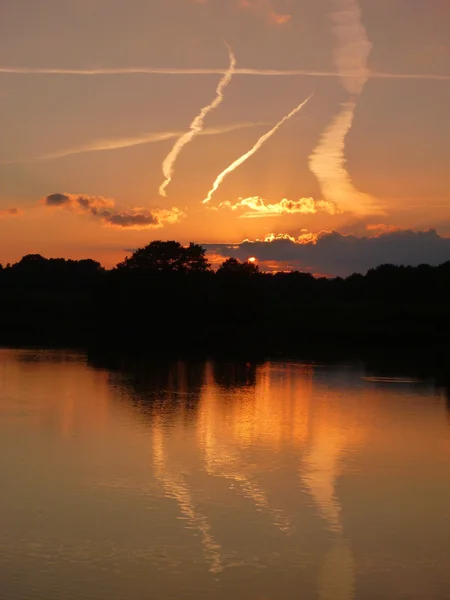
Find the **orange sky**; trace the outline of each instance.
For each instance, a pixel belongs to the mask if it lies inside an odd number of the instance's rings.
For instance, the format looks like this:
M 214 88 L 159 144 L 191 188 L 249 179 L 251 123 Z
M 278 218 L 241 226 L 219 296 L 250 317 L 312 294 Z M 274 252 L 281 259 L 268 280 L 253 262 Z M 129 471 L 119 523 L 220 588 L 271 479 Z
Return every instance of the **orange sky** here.
M 4 6 L 0 28 L 0 181 L 0 262 L 6 264 L 34 251 L 47 256 L 92 257 L 111 267 L 128 251 L 156 239 L 218 243 L 263 239 L 270 234 L 288 234 L 296 240 L 301 233 L 335 230 L 345 234 L 376 236 L 380 231 L 373 227 L 421 229 L 436 228 L 441 237 L 450 235 L 449 208 L 450 179 L 447 162 L 450 151 L 450 85 L 448 27 L 450 8 L 448 1 L 384 0 L 331 0 L 327 3 L 290 0 L 168 0 L 163 3 L 156 0 L 82 0 L 69 6 L 56 0 L 16 0 Z M 171 166 L 173 172 L 164 197 L 158 192 L 164 180 L 163 164 L 182 135 L 185 141 Z M 79 197 L 107 201 L 108 214 L 96 213 L 74 204 Z M 58 193 L 72 199 L 58 206 L 49 206 L 45 198 Z M 220 182 L 209 203 L 202 204 L 218 177 Z M 221 181 L 219 176 L 236 162 L 240 164 Z M 290 117 L 286 117 L 312 94 L 307 103 Z M 272 260 L 281 259 L 274 250 Z

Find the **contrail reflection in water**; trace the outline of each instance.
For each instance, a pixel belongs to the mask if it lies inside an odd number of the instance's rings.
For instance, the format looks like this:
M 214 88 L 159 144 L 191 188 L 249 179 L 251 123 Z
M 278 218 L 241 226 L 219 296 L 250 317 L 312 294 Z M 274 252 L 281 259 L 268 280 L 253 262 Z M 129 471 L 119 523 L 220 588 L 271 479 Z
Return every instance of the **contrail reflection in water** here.
M 222 546 L 216 542 L 211 533 L 211 529 L 207 518 L 196 508 L 190 491 L 188 486 L 181 475 L 171 473 L 166 463 L 164 443 L 164 435 L 160 423 L 155 422 L 153 430 L 153 454 L 154 474 L 161 484 L 167 496 L 176 500 L 182 514 L 187 520 L 191 527 L 199 532 L 205 558 L 209 565 L 210 572 L 215 573 L 221 572 L 224 568 L 220 551 Z

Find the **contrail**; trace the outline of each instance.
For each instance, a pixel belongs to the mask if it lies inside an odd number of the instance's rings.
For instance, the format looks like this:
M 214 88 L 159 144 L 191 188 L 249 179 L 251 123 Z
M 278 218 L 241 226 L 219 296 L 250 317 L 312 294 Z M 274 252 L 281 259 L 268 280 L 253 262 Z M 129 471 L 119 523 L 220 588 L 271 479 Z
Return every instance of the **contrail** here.
M 20 160 L 0 161 L 0 164 L 20 164 L 51 160 L 55 160 L 80 154 L 129 148 L 136 146 L 178 138 L 184 132 L 174 131 L 166 132 L 151 132 L 145 133 L 140 136 L 117 138 L 109 138 L 93 141 L 90 143 L 57 151 L 32 158 Z M 243 122 L 227 125 L 208 128 L 201 131 L 199 135 L 203 136 L 224 134 L 241 129 L 267 125 L 267 122 Z
M 333 202 L 342 209 L 351 211 L 359 215 L 379 214 L 383 212 L 376 204 L 374 198 L 369 195 L 359 191 L 354 186 L 346 168 L 345 149 L 345 139 L 352 126 L 356 107 L 356 102 L 349 102 L 341 105 L 341 110 L 329 126 L 324 131 L 318 144 L 309 158 L 309 165 L 310 169 L 318 179 L 323 197 L 326 201 Z
M 161 75 L 188 76 L 193 75 L 225 75 L 228 70 L 221 68 L 168 68 L 146 67 L 102 68 L 86 68 L 74 69 L 64 68 L 0 67 L 0 74 L 23 75 L 57 75 L 80 76 Z M 325 78 L 348 78 L 359 77 L 361 74 L 350 69 L 344 72 L 301 69 L 289 70 L 277 69 L 236 68 L 233 75 L 254 76 L 294 77 L 299 76 Z M 417 80 L 442 81 L 450 81 L 450 75 L 421 73 L 397 73 L 369 71 L 367 75 L 372 79 Z
M 339 73 L 342 86 L 350 95 L 350 101 L 341 104 L 341 111 L 323 133 L 319 142 L 309 158 L 309 167 L 318 180 L 324 199 L 337 204 L 343 208 L 359 214 L 371 214 L 381 212 L 373 198 L 358 191 L 353 184 L 346 167 L 345 148 L 345 140 L 352 126 L 356 107 L 356 102 L 370 76 L 368 60 L 372 47 L 361 20 L 361 12 L 357 0 L 330 0 L 336 10 L 330 14 L 333 21 L 333 32 L 339 43 L 334 56 L 334 61 Z
M 203 107 L 200 112 L 191 123 L 188 131 L 179 137 L 172 149 L 164 160 L 162 168 L 165 179 L 158 190 L 161 196 L 167 196 L 165 189 L 171 182 L 174 171 L 174 165 L 184 146 L 188 144 L 199 134 L 203 131 L 204 125 L 204 121 L 207 115 L 221 104 L 224 98 L 224 91 L 231 81 L 236 67 L 236 59 L 230 46 L 227 45 L 229 56 L 229 67 L 220 81 L 216 90 L 216 95 L 213 101 L 208 105 Z
M 234 162 L 217 177 L 212 188 L 208 193 L 207 197 L 203 200 L 203 204 L 209 203 L 213 195 L 217 190 L 227 175 L 244 163 L 260 149 L 268 139 L 274 135 L 283 124 L 301 110 L 311 98 L 313 94 L 312 94 L 280 121 L 268 132 L 261 137 L 256 143 L 251 150 L 250 150 Z

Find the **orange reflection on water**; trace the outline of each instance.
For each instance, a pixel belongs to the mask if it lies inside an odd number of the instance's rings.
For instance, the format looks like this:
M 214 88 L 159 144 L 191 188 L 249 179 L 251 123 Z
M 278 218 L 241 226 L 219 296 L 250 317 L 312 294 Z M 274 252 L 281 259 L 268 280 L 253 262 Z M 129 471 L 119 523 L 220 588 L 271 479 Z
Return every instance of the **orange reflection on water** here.
M 220 553 L 221 547 L 211 534 L 211 527 L 207 518 L 196 506 L 188 484 L 183 473 L 173 469 L 173 465 L 168 465 L 166 454 L 164 434 L 160 420 L 157 416 L 154 421 L 152 441 L 154 474 L 163 487 L 167 497 L 175 499 L 183 516 L 187 521 L 190 527 L 200 534 L 205 559 L 208 563 L 210 572 L 217 573 L 223 570 L 222 558 Z
M 373 409 L 370 399 L 366 398 L 365 402 L 360 405 L 357 412 L 349 411 L 348 406 L 352 399 L 344 404 L 338 401 L 319 399 L 315 402 L 311 411 L 309 443 L 307 451 L 303 459 L 300 471 L 300 476 L 304 485 L 315 501 L 322 517 L 327 523 L 331 530 L 340 532 L 342 527 L 340 516 L 340 506 L 335 493 L 336 482 L 344 467 L 342 461 L 349 449 L 353 452 L 364 444 L 367 434 Z
M 67 438 L 81 432 L 106 429 L 111 415 L 111 398 L 109 376 L 106 371 L 91 371 L 86 369 L 84 357 L 68 352 L 36 351 L 0 351 L 0 382 L 3 398 L 9 398 L 9 403 L 2 402 L 0 410 L 7 414 L 9 419 L 20 419 L 22 413 L 27 415 L 27 422 L 30 423 L 30 411 L 35 426 L 46 428 L 52 433 Z M 1 361 L 1 352 L 8 360 Z M 13 355 L 16 360 L 9 360 Z
M 278 373 L 276 369 L 268 363 L 258 367 L 254 385 L 238 385 L 226 390 L 217 385 L 214 379 L 212 365 L 208 365 L 206 373 L 206 382 L 201 399 L 197 425 L 202 440 L 211 435 L 216 439 L 226 439 L 229 444 L 243 448 L 257 444 L 276 450 L 288 445 L 301 446 L 305 443 L 308 436 L 309 403 L 312 387 L 312 368 L 305 366 L 288 368 Z
M 208 590 L 202 597 L 224 598 L 227 589 L 239 597 L 243 576 L 249 583 L 247 598 L 292 598 L 304 584 L 305 596 L 326 600 L 354 600 L 356 588 L 367 591 L 372 576 L 384 581 L 388 598 L 390 590 L 425 590 L 440 577 L 446 583 L 448 543 L 440 533 L 448 522 L 448 466 L 450 462 L 450 431 L 444 393 L 431 385 L 404 379 L 376 379 L 359 367 L 323 367 L 287 362 L 258 364 L 126 362 L 119 371 L 88 366 L 83 358 L 40 357 L 10 353 L 0 364 L 0 407 L 2 422 L 2 459 L 14 473 L 3 503 L 13 515 L 6 525 L 19 550 L 24 537 L 32 546 L 54 528 L 57 537 L 47 540 L 52 556 L 74 561 L 81 551 L 87 562 L 95 559 L 108 570 L 124 556 L 140 583 L 127 598 L 138 598 L 155 577 L 174 592 L 164 597 L 182 597 L 184 581 L 193 586 L 190 598 L 198 597 L 198 589 Z M 407 565 L 408 583 L 386 566 L 394 561 Z M 74 543 L 59 551 L 59 535 Z M 35 502 L 44 508 L 45 519 L 36 518 Z M 414 568 L 419 563 L 429 578 Z M 125 587 L 131 584 L 128 575 L 122 580 Z M 9 558 L 9 544 L 2 549 Z M 21 444 L 13 443 L 20 433 Z

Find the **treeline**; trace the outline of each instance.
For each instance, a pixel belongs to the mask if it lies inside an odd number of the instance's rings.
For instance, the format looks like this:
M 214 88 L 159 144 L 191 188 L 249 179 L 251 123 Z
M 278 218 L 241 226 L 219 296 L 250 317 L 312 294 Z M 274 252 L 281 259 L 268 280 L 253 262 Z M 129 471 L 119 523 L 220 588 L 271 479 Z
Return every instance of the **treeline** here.
M 383 265 L 363 275 L 329 279 L 300 272 L 261 273 L 256 264 L 228 258 L 215 273 L 211 270 L 203 248 L 195 244 L 184 247 L 178 243 L 156 241 L 135 252 L 112 270 L 106 270 L 95 260 L 46 259 L 39 255 L 28 255 L 15 264 L 0 268 L 0 345 L 59 345 L 166 355 L 182 355 L 255 352 L 270 354 L 303 352 L 326 346 L 337 348 L 365 346 L 416 348 L 426 346 L 446 346 L 450 340 L 450 261 L 436 267 L 425 265 L 410 267 Z

